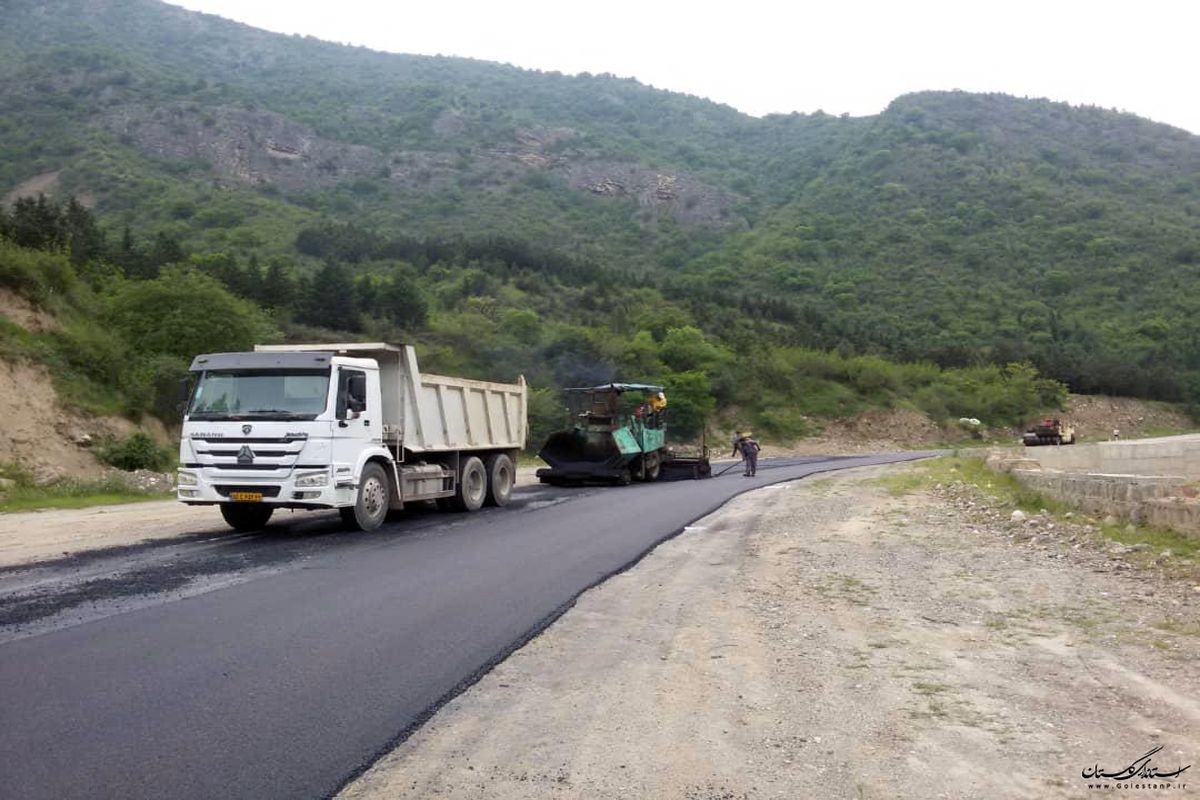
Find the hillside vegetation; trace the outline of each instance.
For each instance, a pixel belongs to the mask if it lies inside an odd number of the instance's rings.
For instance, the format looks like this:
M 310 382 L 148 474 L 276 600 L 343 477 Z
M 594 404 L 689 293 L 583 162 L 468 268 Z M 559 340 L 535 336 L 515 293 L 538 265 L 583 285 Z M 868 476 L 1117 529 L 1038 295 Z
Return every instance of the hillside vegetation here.
M 635 375 L 667 385 L 675 430 L 683 435 L 696 435 L 718 407 L 737 407 L 769 436 L 786 439 L 810 433 L 811 418 L 845 416 L 873 407 L 912 406 L 939 420 L 974 413 L 1000 424 L 1012 424 L 1037 410 L 1062 404 L 1066 388 L 1022 364 L 945 369 L 929 363 L 895 364 L 875 356 L 847 356 L 782 345 L 746 347 L 741 354 L 703 334 L 684 309 L 648 288 L 615 290 L 605 295 L 513 269 L 502 279 L 478 267 L 474 249 L 445 249 L 437 261 L 419 267 L 397 260 L 363 260 L 354 275 L 333 259 L 309 279 L 268 284 L 270 270 L 196 255 L 183 264 L 157 265 L 154 248 L 127 250 L 103 241 L 93 257 L 73 265 L 68 219 L 85 220 L 89 213 L 72 204 L 61 210 L 45 201 L 19 201 L 15 215 L 0 214 L 0 285 L 55 314 L 56 324 L 38 332 L 0 318 L 0 355 L 25 358 L 52 366 L 62 396 L 77 406 L 96 413 L 154 414 L 167 421 L 175 417 L 176 386 L 194 353 L 237 350 L 281 337 L 279 324 L 295 315 L 304 322 L 286 321 L 286 327 L 301 339 L 327 339 L 357 332 L 369 339 L 414 341 L 428 370 L 504 379 L 523 371 L 532 383 L 533 446 L 561 422 L 555 387 L 608 381 L 619 375 Z M 27 231 L 22 219 L 33 213 L 63 228 L 40 249 L 15 241 Z M 290 302 L 249 300 L 267 287 L 286 290 Z
M 75 320 L 54 335 L 7 332 L 4 347 L 62 365 L 78 401 L 165 415 L 161 389 L 216 328 L 188 317 L 200 307 L 226 317 L 229 340 L 347 335 L 417 341 L 430 368 L 488 377 L 530 376 L 539 426 L 557 413 L 552 387 L 619 378 L 667 381 L 680 424 L 693 431 L 714 408 L 738 408 L 770 436 L 803 436 L 819 416 L 844 416 L 869 407 L 912 406 L 940 420 L 965 415 L 1004 425 L 1061 402 L 1062 387 L 1193 403 L 1200 399 L 1200 226 L 1200 138 L 1126 114 L 995 95 L 928 93 L 901 97 L 877 117 L 790 115 L 754 119 L 726 107 L 607 76 L 565 76 L 461 59 L 391 55 L 266 32 L 148 0 L 14 0 L 0 31 L 0 187 L 37 186 L 57 199 L 13 205 L 4 217 L 4 278 Z M 76 358 L 71 325 L 89 346 L 107 348 L 107 358 Z M 61 272 L 73 285 L 48 295 L 39 287 Z M 128 376 L 116 352 L 132 352 L 139 368 Z

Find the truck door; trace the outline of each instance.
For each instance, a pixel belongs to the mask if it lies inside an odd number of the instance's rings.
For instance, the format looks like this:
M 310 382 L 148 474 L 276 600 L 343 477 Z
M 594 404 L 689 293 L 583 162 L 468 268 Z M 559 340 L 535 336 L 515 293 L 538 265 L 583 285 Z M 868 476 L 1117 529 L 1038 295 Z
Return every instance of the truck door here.
M 333 459 L 336 464 L 355 466 L 359 455 L 371 442 L 381 440 L 380 410 L 378 406 L 378 390 L 371 392 L 368 386 L 368 371 L 343 367 L 339 369 L 336 399 L 336 418 L 333 442 Z

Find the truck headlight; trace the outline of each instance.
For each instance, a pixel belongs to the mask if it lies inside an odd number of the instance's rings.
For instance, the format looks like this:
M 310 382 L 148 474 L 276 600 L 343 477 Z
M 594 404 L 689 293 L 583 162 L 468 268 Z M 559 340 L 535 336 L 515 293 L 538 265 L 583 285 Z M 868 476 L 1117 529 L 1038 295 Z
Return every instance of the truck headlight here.
M 297 487 L 316 487 L 327 486 L 329 482 L 329 477 L 327 472 L 321 472 L 319 473 L 312 473 L 300 476 L 295 481 L 294 485 Z
M 180 470 L 177 474 L 177 486 L 194 486 L 198 484 L 197 476 L 193 473 Z

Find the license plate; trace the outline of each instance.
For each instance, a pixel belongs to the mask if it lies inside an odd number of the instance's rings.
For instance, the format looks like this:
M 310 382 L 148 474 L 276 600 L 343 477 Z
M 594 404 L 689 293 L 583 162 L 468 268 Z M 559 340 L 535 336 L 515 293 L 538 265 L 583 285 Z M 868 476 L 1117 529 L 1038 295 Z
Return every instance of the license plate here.
M 261 502 L 263 498 L 263 494 L 260 492 L 235 492 L 230 493 L 231 500 L 238 502 Z

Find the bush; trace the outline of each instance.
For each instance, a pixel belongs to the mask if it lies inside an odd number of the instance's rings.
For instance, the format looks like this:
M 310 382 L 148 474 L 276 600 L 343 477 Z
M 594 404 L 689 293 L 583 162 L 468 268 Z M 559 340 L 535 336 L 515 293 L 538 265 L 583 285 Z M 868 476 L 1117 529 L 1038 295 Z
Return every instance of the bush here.
M 168 449 L 161 447 L 146 433 L 137 432 L 122 440 L 104 443 L 96 448 L 97 455 L 104 462 L 121 470 L 130 471 L 142 469 L 156 471 L 164 471 L 171 465 L 172 454 Z
M 67 258 L 62 254 L 22 248 L 0 237 L 0 285 L 9 288 L 33 301 L 37 305 L 44 306 L 56 297 L 73 300 L 79 288 L 79 283 L 73 268 Z
M 708 378 L 699 371 L 668 372 L 664 381 L 666 394 L 669 404 L 666 416 L 670 440 L 677 442 L 684 440 L 699 438 L 715 409 L 715 403 Z
M 790 442 L 809 435 L 814 432 L 811 427 L 799 409 L 783 405 L 778 405 L 763 410 L 758 414 L 760 438 L 766 438 L 776 442 Z
M 128 282 L 117 287 L 110 297 L 108 321 L 127 341 L 136 342 L 140 352 L 169 355 L 188 359 L 199 353 L 240 351 L 255 343 L 276 338 L 278 334 L 268 317 L 254 304 L 230 293 L 215 279 L 198 271 L 182 268 L 170 268 L 155 280 Z
M 537 453 L 551 434 L 563 429 L 568 423 L 568 415 L 558 390 L 530 386 L 528 397 L 528 431 L 527 450 Z

